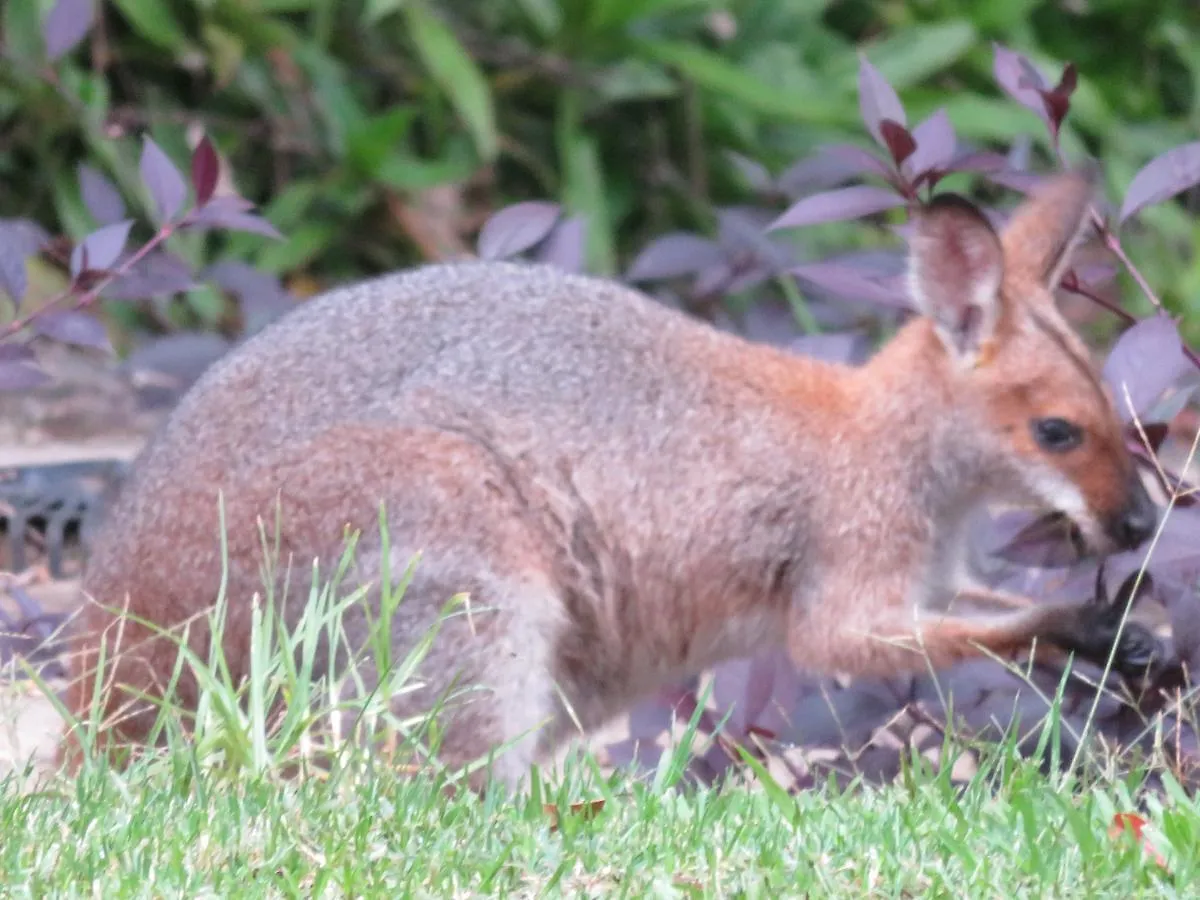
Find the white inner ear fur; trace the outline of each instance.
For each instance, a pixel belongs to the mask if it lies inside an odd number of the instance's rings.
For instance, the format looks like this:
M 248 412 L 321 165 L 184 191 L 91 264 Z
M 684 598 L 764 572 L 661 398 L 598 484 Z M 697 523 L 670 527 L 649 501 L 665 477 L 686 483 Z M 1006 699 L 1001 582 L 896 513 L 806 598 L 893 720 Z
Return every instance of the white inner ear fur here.
M 915 238 L 909 257 L 907 283 L 909 294 L 917 310 L 932 320 L 936 331 L 951 356 L 961 368 L 968 369 L 976 364 L 983 346 L 993 335 L 1000 313 L 1000 288 L 1003 277 L 1003 263 L 988 267 L 974 274 L 966 285 L 942 284 L 930 291 L 929 273 L 924 254 L 937 252 L 936 241 Z M 965 292 L 967 296 L 947 301 L 946 296 L 936 300 L 931 294 Z

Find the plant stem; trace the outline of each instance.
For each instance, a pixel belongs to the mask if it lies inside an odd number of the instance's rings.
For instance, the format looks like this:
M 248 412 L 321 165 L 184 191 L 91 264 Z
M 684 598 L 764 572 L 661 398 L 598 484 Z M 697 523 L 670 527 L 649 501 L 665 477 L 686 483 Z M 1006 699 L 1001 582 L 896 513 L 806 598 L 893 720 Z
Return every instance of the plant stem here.
M 82 309 L 95 301 L 103 290 L 117 278 L 127 274 L 140 261 L 172 235 L 176 229 L 177 224 L 169 223 L 160 228 L 150 240 L 114 269 L 107 270 L 103 276 L 86 291 L 79 295 L 73 306 L 75 310 Z M 4 340 L 28 326 L 40 316 L 71 296 L 76 288 L 74 278 L 70 286 L 42 306 L 25 317 L 16 319 L 0 330 L 0 340 Z

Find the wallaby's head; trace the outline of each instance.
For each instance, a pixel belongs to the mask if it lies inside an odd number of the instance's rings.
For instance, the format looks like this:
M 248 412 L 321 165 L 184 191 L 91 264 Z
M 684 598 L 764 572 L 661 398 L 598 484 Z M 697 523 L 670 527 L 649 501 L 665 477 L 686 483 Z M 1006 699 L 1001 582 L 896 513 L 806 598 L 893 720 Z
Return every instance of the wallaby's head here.
M 999 234 L 977 208 L 956 195 L 940 195 L 918 214 L 910 249 L 910 288 L 915 304 L 931 321 L 937 337 L 938 367 L 945 375 L 956 412 L 962 411 L 962 434 L 1003 478 L 1004 487 L 1069 517 L 1094 550 L 1132 549 L 1148 539 L 1157 523 L 1157 512 L 1135 471 L 1111 395 L 1083 343 L 1056 309 L 1054 291 L 1069 262 L 1073 247 L 1086 226 L 1093 192 L 1091 178 L 1077 172 L 1053 177 L 1018 208 Z

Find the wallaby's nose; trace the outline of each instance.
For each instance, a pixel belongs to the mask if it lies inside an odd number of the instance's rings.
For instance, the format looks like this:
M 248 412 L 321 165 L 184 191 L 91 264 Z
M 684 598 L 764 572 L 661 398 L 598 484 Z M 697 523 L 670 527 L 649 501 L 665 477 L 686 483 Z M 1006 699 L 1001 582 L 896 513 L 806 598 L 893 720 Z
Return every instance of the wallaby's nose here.
M 1138 476 L 1135 474 L 1131 476 L 1128 499 L 1122 512 L 1111 522 L 1109 530 L 1110 536 L 1122 549 L 1130 550 L 1135 549 L 1151 537 L 1158 523 L 1158 510 Z

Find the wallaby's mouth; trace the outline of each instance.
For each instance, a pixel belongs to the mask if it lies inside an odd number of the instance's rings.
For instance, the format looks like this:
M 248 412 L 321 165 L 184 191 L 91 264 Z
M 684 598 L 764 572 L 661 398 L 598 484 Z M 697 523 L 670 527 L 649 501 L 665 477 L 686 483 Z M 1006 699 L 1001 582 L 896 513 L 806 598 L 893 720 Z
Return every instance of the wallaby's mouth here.
M 1067 514 L 1060 511 L 1054 511 L 1048 515 L 1058 520 L 1057 525 L 1064 535 L 1065 540 L 1069 542 L 1073 550 L 1081 556 L 1086 556 L 1090 554 L 1103 552 L 1106 548 L 1097 546 L 1097 541 L 1088 539 L 1079 523 Z

